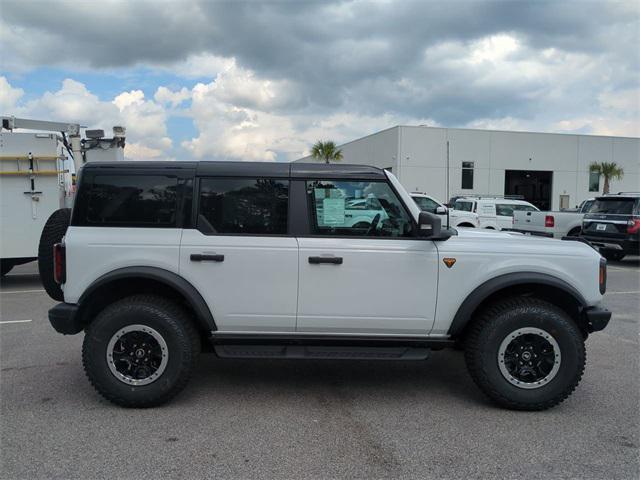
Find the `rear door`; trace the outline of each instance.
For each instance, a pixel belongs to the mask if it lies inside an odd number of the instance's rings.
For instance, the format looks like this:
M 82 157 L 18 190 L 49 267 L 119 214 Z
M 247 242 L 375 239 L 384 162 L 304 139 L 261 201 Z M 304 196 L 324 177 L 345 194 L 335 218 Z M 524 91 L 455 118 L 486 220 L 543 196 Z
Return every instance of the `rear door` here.
M 384 181 L 330 180 L 305 180 L 304 190 L 310 230 L 307 235 L 299 235 L 299 293 L 297 331 L 302 332 L 313 332 L 329 334 L 375 334 L 394 335 L 427 334 L 432 328 L 436 307 L 438 256 L 434 242 L 412 237 L 413 223 L 409 213 L 388 183 Z M 345 213 L 345 199 L 357 197 L 376 197 L 385 213 L 376 214 L 366 225 L 351 226 Z
M 258 332 L 290 332 L 295 330 L 297 299 L 298 265 L 298 241 L 287 234 L 289 202 L 289 179 L 262 177 L 204 177 L 197 181 L 194 221 L 196 228 L 184 230 L 180 250 L 180 271 L 183 277 L 192 283 L 204 297 L 210 308 L 219 331 Z

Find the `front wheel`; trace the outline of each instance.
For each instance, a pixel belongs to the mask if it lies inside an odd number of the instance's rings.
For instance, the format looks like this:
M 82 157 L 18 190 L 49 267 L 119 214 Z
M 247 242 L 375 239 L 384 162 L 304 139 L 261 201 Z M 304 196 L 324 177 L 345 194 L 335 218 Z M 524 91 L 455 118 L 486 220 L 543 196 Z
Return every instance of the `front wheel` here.
M 83 364 L 90 382 L 103 397 L 116 404 L 127 407 L 152 407 L 166 402 L 180 392 L 186 385 L 190 377 L 200 350 L 199 336 L 191 320 L 182 308 L 174 303 L 152 295 L 137 295 L 117 301 L 103 310 L 87 328 L 83 346 Z
M 577 386 L 583 374 L 586 360 L 586 355 L 582 333 L 566 312 L 552 304 L 540 299 L 524 297 L 515 297 L 490 305 L 472 326 L 466 341 L 465 357 L 469 373 L 480 389 L 496 403 L 506 408 L 521 410 L 543 410 L 554 406 L 565 400 Z

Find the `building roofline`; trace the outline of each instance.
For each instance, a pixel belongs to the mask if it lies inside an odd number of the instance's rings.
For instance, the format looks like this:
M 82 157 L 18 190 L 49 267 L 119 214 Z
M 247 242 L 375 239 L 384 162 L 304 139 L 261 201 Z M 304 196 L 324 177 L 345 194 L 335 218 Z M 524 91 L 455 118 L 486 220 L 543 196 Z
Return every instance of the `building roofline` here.
M 570 136 L 596 137 L 601 138 L 626 139 L 640 140 L 640 137 L 624 136 L 600 135 L 579 133 L 557 132 L 543 132 L 537 131 L 515 130 L 483 129 L 475 128 L 453 127 L 447 127 L 423 125 L 397 125 L 390 128 L 422 128 L 448 130 L 460 130 L 480 132 L 512 133 L 525 134 L 555 135 Z M 386 129 L 381 131 L 385 131 L 390 129 Z

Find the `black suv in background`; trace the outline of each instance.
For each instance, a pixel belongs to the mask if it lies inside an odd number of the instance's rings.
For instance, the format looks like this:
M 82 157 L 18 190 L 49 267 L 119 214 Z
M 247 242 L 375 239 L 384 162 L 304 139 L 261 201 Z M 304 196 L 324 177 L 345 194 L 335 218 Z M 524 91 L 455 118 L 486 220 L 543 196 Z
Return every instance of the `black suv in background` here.
M 583 219 L 582 236 L 600 249 L 600 253 L 609 260 L 620 260 L 627 254 L 640 255 L 640 193 L 621 193 L 597 197 Z

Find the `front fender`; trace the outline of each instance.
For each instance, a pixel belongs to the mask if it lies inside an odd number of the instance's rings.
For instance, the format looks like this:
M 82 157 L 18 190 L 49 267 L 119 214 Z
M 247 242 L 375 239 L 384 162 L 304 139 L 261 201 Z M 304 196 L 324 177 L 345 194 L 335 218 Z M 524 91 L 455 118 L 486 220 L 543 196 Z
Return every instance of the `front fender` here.
M 501 275 L 493 278 L 485 282 L 472 291 L 465 299 L 459 307 L 449 328 L 447 334 L 451 336 L 455 336 L 461 333 L 471 319 L 472 314 L 483 301 L 493 294 L 503 289 L 520 285 L 531 284 L 548 286 L 559 289 L 571 297 L 583 308 L 587 306 L 587 302 L 579 291 L 563 280 L 548 274 L 536 272 L 519 272 Z

